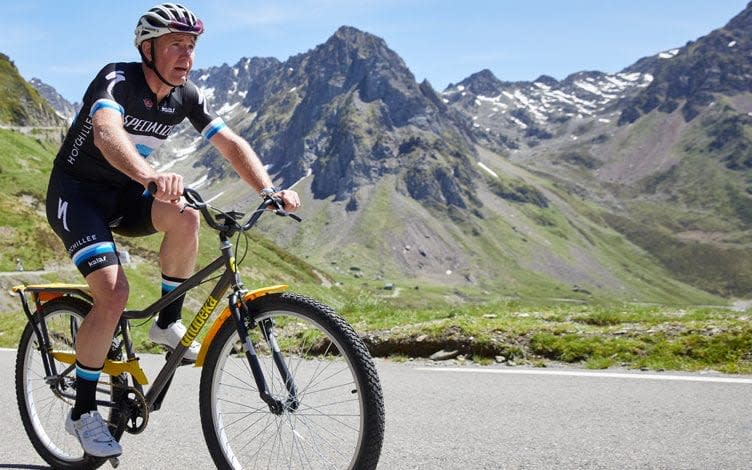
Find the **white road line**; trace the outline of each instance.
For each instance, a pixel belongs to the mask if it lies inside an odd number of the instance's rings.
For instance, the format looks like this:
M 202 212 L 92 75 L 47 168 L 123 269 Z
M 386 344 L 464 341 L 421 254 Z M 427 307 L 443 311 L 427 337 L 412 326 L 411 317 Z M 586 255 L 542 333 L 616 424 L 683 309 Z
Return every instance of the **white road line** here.
M 471 367 L 465 368 L 437 367 L 416 367 L 416 371 L 441 372 L 468 373 L 495 374 L 522 375 L 542 375 L 599 378 L 628 379 L 651 380 L 677 381 L 723 383 L 752 384 L 752 378 L 716 376 L 702 376 L 659 374 L 627 373 L 578 371 L 535 369 L 512 369 L 478 368 Z

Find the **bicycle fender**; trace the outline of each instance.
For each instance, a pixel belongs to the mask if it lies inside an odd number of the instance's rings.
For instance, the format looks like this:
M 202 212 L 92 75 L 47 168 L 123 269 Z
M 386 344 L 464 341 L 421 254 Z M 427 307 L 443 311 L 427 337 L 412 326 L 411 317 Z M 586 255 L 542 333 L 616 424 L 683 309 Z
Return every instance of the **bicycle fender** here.
M 201 348 L 195 362 L 194 367 L 202 367 L 206 355 L 217 333 L 226 320 L 231 314 L 229 306 L 227 306 L 218 316 L 214 321 L 211 327 L 202 341 Z M 289 285 L 276 285 L 253 290 L 245 294 L 244 299 L 245 302 L 250 302 L 260 297 L 270 294 L 285 292 L 288 289 Z
M 91 302 L 92 298 L 89 286 L 85 284 L 49 283 L 51 284 L 22 285 L 11 287 L 14 293 L 21 293 L 30 292 L 37 296 L 42 303 L 65 295 L 74 295 L 82 298 L 87 301 Z

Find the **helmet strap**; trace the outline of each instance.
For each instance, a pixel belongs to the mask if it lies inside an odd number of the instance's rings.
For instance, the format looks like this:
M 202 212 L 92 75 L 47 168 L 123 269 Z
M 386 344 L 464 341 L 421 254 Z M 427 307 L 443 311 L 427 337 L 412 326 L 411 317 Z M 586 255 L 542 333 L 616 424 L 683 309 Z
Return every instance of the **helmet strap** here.
M 159 72 L 156 65 L 155 42 L 154 38 L 150 38 L 149 41 L 151 45 L 151 49 L 152 59 L 148 60 L 143 52 L 141 44 L 138 49 L 142 59 L 142 61 L 148 68 L 152 69 L 158 78 L 165 84 L 171 87 L 175 88 L 181 86 L 173 84 L 167 81 Z

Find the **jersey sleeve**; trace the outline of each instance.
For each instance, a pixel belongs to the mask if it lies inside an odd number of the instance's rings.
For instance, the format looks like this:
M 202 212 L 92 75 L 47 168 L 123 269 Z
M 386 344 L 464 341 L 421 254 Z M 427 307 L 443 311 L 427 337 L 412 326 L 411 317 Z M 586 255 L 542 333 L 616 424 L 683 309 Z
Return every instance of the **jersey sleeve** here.
M 126 75 L 120 64 L 112 63 L 103 68 L 91 84 L 86 94 L 90 94 L 88 102 L 90 102 L 91 106 L 88 113 L 88 117 L 93 117 L 96 112 L 101 109 L 113 109 L 124 115 L 125 113 L 123 105 L 127 99 Z
M 187 99 L 191 104 L 187 117 L 197 131 L 201 133 L 206 140 L 210 140 L 218 132 L 227 126 L 221 118 L 217 116 L 211 109 L 202 91 L 193 82 L 188 82 L 185 87 Z

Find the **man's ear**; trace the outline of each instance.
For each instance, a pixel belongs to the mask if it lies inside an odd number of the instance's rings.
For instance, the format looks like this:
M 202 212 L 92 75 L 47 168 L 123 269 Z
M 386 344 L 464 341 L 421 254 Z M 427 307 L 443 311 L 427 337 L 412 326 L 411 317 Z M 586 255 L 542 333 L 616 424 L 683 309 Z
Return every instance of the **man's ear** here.
M 143 41 L 140 46 L 141 48 L 142 55 L 145 57 L 147 62 L 151 62 L 153 61 L 152 52 L 152 45 L 153 45 L 151 40 L 146 40 L 148 41 Z

